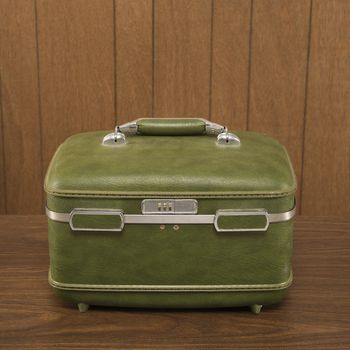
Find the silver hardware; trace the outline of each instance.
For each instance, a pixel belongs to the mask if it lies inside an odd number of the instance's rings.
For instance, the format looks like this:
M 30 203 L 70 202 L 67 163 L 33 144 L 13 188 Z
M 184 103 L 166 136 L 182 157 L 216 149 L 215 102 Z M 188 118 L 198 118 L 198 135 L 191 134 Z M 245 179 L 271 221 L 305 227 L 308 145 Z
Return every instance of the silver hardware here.
M 262 231 L 267 231 L 270 222 L 269 221 L 269 214 L 263 209 L 239 210 L 241 209 L 235 210 L 226 209 L 224 210 L 218 210 L 216 213 L 214 221 L 214 225 L 217 232 L 241 232 Z M 263 227 L 251 228 L 232 228 L 224 229 L 219 227 L 218 222 L 219 218 L 223 216 L 264 216 L 266 220 L 265 226 Z
M 128 135 L 133 135 L 137 134 L 138 130 L 137 120 L 129 122 L 128 122 L 119 126 L 119 131 Z
M 165 229 L 165 225 L 163 224 L 161 225 L 160 226 L 160 230 L 164 230 Z
M 277 223 L 281 222 L 288 221 L 294 217 L 296 213 L 296 205 L 294 202 L 294 207 L 290 211 L 279 213 L 268 213 L 268 217 L 269 223 Z
M 225 127 L 219 124 L 209 121 L 202 119 L 205 123 L 205 133 L 208 135 L 217 135 L 225 131 Z
M 116 131 L 113 133 L 107 134 L 103 139 L 103 145 L 108 145 L 113 146 L 117 145 L 124 144 L 126 143 L 126 139 L 125 135 L 116 128 Z
M 80 211 L 85 213 L 81 215 L 119 215 L 121 219 L 121 226 L 117 229 L 93 229 L 90 231 L 109 231 L 107 230 L 121 231 L 125 224 L 156 224 L 160 225 L 171 224 L 209 224 L 214 225 L 218 232 L 225 230 L 219 228 L 217 224 L 218 218 L 225 212 L 229 215 L 237 216 L 248 215 L 246 216 L 258 215 L 265 216 L 266 220 L 266 224 L 265 227 L 256 229 L 230 229 L 231 232 L 238 231 L 267 231 L 269 224 L 287 221 L 293 218 L 296 211 L 295 205 L 292 210 L 281 213 L 269 213 L 264 209 L 238 210 L 218 210 L 215 215 L 207 214 L 200 215 L 184 214 L 175 215 L 173 214 L 162 215 L 156 214 L 123 214 L 123 210 L 111 209 L 86 209 L 88 208 L 73 209 L 71 213 L 60 213 L 52 211 L 46 208 L 46 214 L 48 218 L 54 221 L 69 223 L 72 229 L 76 229 L 71 224 L 71 216 Z M 78 229 L 77 230 L 89 231 L 89 229 Z
M 169 215 L 149 214 L 144 215 L 136 214 L 126 214 L 125 217 L 125 224 L 213 224 L 214 220 L 214 215 L 196 215 L 182 214 L 178 215 L 168 214 Z
M 225 131 L 221 133 L 217 136 L 217 143 L 220 145 L 230 145 L 239 146 L 240 144 L 240 140 L 238 136 L 232 133 L 229 133 L 227 129 L 225 127 Z
M 168 214 L 196 214 L 198 210 L 198 204 L 197 200 L 193 199 L 144 199 L 141 204 L 141 209 L 143 214 L 163 214 L 161 215 Z
M 237 135 L 228 132 L 226 127 L 216 123 L 207 120 L 202 118 L 196 118 L 202 120 L 205 124 L 205 135 L 217 135 L 217 143 L 220 144 L 230 145 L 234 145 L 238 146 L 240 144 L 240 140 Z M 137 125 L 138 120 L 131 121 L 116 127 L 114 133 L 107 134 L 103 139 L 102 145 L 109 145 L 114 146 L 126 143 L 126 135 L 136 135 L 138 132 L 138 123 Z M 173 118 L 176 119 L 187 119 L 185 118 Z M 167 119 L 172 119 L 171 117 Z
M 178 231 L 180 227 L 178 227 L 180 226 L 175 224 L 173 227 L 173 230 L 177 231 L 177 229 Z
M 115 232 L 122 231 L 125 223 L 124 218 L 123 212 L 122 210 L 114 209 L 98 209 L 78 208 L 74 208 L 69 215 L 69 220 L 68 220 L 70 227 L 73 231 L 106 231 Z M 73 223 L 74 216 L 76 216 L 76 215 L 99 216 L 105 216 L 109 215 L 112 216 L 119 216 L 120 218 L 120 226 L 118 227 L 109 229 L 105 228 L 91 228 L 85 227 L 83 228 L 75 227 Z

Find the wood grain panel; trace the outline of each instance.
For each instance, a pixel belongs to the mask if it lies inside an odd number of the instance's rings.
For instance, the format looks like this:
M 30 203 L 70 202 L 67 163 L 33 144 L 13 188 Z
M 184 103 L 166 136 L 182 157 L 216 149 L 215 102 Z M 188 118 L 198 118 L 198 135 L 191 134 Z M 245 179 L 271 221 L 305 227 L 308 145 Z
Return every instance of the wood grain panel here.
M 2 83 L 1 82 L 1 75 L 0 78 L 0 214 L 6 214 L 6 188 L 5 169 L 4 150 L 3 145 L 4 147 L 3 132 L 3 124 L 2 109 L 1 88 Z
M 211 42 L 211 0 L 162 0 L 155 2 L 155 24 L 154 81 L 154 114 L 158 117 L 186 117 L 197 116 L 208 117 L 209 113 L 210 58 Z
M 212 120 L 227 126 L 232 129 L 238 129 L 245 130 L 247 122 L 247 104 L 249 56 L 251 1 L 241 0 L 236 1 L 228 0 L 217 0 L 214 2 L 213 17 L 213 41 L 212 64 L 211 109 L 210 114 Z
M 0 13 L 5 14 L 1 18 L 0 25 L 1 47 L 0 59 L 3 130 L 5 162 L 7 213 L 40 213 L 43 208 L 40 119 L 39 118 L 39 96 L 36 46 L 35 13 L 34 2 L 30 0 L 17 1 L 3 0 L 0 3 Z
M 316 213 L 320 215 L 343 215 L 350 216 L 350 148 L 349 144 L 350 136 L 350 1 L 313 1 L 312 31 L 310 59 L 309 84 L 305 138 L 303 193 L 302 214 Z
M 117 81 L 117 120 L 118 124 L 125 122 L 130 121 L 139 117 L 152 117 L 152 49 L 152 0 L 116 0 L 116 59 Z
M 67 136 L 83 131 L 113 128 L 115 123 L 114 78 L 114 13 L 112 0 L 74 0 L 48 1 L 38 0 L 37 5 L 39 45 L 39 54 L 43 135 L 43 150 L 44 168 L 46 169 L 49 161 L 57 147 Z
M 310 11 L 310 2 L 302 0 L 278 0 L 254 1 L 253 10 L 251 60 L 250 103 L 249 107 L 248 124 L 249 130 L 269 133 L 277 138 L 281 143 L 285 145 L 291 157 L 298 180 L 298 186 L 301 182 L 302 148 L 305 102 L 305 92 L 307 61 Z M 300 186 L 297 194 L 300 199 Z

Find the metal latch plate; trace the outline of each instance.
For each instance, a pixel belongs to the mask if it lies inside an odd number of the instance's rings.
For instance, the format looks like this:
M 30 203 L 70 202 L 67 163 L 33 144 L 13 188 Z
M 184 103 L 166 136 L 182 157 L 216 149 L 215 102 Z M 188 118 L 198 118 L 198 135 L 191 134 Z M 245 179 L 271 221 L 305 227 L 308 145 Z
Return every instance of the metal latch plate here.
M 198 210 L 198 204 L 197 200 L 193 199 L 144 199 L 141 204 L 142 214 L 168 214 L 166 215 L 172 214 L 176 215 L 177 214 L 197 214 Z

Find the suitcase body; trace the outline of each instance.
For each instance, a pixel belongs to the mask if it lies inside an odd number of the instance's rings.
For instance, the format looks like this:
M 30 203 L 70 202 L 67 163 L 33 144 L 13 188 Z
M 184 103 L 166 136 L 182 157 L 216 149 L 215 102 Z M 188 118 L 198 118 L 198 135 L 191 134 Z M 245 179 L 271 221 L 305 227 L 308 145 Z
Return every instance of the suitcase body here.
M 78 304 L 80 311 L 86 311 L 89 305 L 165 308 L 195 308 L 249 306 L 257 314 L 263 305 L 281 302 L 292 281 L 291 256 L 296 183 L 294 173 L 286 151 L 277 141 L 266 135 L 250 132 L 231 134 L 221 126 L 201 119 L 140 119 L 117 128 L 114 133 L 94 132 L 75 135 L 67 139 L 58 149 L 52 160 L 45 179 L 45 190 L 47 194 L 47 208 L 50 262 L 49 281 L 59 295 L 69 302 Z

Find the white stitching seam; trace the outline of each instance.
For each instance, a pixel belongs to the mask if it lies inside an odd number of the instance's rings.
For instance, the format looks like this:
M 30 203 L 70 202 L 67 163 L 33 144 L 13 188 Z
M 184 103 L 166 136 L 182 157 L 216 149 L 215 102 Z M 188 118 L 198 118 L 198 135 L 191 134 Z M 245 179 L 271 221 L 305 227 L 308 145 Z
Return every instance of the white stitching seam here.
M 164 196 L 176 198 L 178 197 L 183 198 L 187 197 L 206 198 L 262 198 L 277 198 L 289 196 L 294 194 L 295 190 L 287 192 L 265 193 L 234 193 L 224 192 L 216 194 L 212 194 L 203 192 L 193 193 L 170 192 L 156 193 L 126 193 L 120 192 L 110 193 L 106 192 L 94 193 L 87 193 L 75 191 L 66 191 L 58 192 L 45 189 L 46 193 L 49 195 L 60 197 L 78 197 L 95 198 L 93 197 L 101 198 L 105 197 L 107 198 L 111 197 L 116 198 L 144 198 L 145 196 L 151 198 L 155 197 Z
M 222 292 L 237 291 L 266 291 L 286 289 L 292 284 L 293 276 L 291 272 L 287 281 L 275 284 L 259 284 L 237 285 L 106 285 L 84 284 L 63 283 L 53 280 L 51 276 L 51 272 L 49 270 L 49 282 L 52 287 L 59 289 L 77 291 L 99 291 L 130 292 L 217 292 L 224 291 Z

